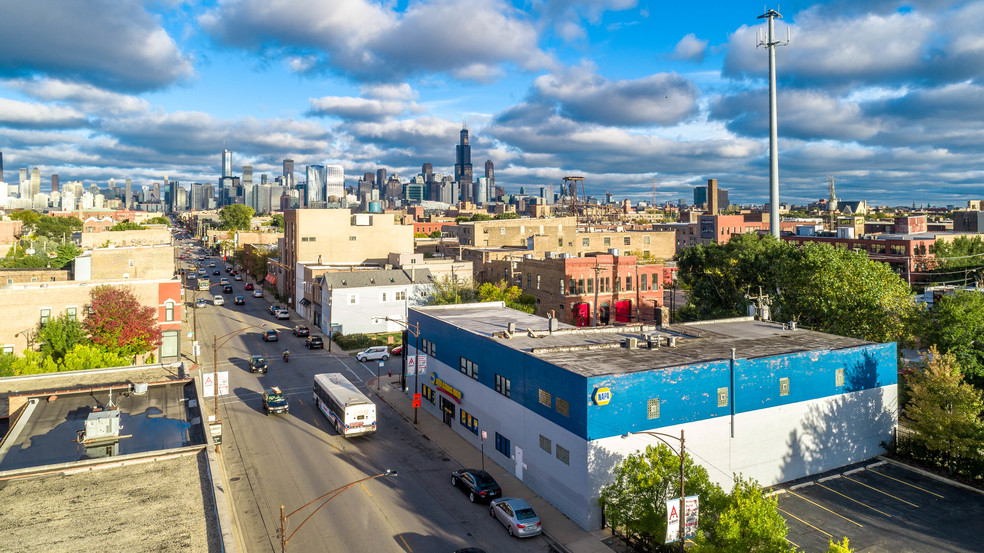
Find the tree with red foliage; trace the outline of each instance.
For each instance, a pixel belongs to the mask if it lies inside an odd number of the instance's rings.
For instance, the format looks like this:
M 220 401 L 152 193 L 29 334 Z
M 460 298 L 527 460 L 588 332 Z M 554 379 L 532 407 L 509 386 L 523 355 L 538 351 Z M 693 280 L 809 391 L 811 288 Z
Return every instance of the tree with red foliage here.
M 132 356 L 152 351 L 160 345 L 162 340 L 162 333 L 158 326 L 158 310 L 150 306 L 142 306 L 129 288 L 104 285 L 91 290 L 89 312 L 83 322 L 83 327 L 94 343 L 121 355 Z

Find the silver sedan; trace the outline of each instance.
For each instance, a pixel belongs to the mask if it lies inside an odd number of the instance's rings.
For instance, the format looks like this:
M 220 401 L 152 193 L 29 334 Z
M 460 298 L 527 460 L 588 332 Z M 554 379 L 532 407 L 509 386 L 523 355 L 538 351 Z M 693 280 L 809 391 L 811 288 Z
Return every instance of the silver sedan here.
M 491 501 L 490 506 L 490 516 L 497 518 L 507 529 L 511 536 L 522 537 L 529 537 L 538 535 L 542 533 L 541 521 L 527 501 L 517 498 L 507 497 Z

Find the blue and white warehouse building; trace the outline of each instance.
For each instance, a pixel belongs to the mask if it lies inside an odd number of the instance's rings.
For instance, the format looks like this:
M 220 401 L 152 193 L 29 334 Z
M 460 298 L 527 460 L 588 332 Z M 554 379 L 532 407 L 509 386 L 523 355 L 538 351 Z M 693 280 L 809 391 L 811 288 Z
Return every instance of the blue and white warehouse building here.
M 684 429 L 688 454 L 705 467 L 712 478 L 728 490 L 736 472 L 770 485 L 830 470 L 878 455 L 894 435 L 897 423 L 897 360 L 895 343 L 880 344 L 743 318 L 659 327 L 639 324 L 615 327 L 577 328 L 507 308 L 500 302 L 410 308 L 409 325 L 419 329 L 420 352 L 427 357 L 419 376 L 423 410 L 443 420 L 479 449 L 483 430 L 487 433 L 486 454 L 587 530 L 600 528 L 602 520 L 597 500 L 601 487 L 610 480 L 613 466 L 624 457 L 657 442 L 647 435 L 622 436 L 643 430 L 678 435 Z M 408 354 L 414 353 L 415 338 L 409 337 Z M 413 392 L 414 378 L 409 375 L 408 394 Z

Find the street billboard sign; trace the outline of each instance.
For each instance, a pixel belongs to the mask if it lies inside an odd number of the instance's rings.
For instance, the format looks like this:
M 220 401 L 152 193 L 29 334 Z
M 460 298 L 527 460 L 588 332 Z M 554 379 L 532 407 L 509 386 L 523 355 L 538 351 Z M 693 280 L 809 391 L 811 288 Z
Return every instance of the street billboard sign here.
M 203 387 L 204 397 L 214 397 L 215 387 L 214 373 L 203 373 Z M 220 396 L 229 394 L 229 375 L 228 371 L 218 371 L 218 393 Z
M 665 543 L 672 543 L 678 541 L 679 537 L 680 509 L 680 498 L 669 500 L 666 501 L 667 517 L 667 530 Z M 697 529 L 699 504 L 698 496 L 687 496 L 685 500 L 685 538 L 695 537 Z

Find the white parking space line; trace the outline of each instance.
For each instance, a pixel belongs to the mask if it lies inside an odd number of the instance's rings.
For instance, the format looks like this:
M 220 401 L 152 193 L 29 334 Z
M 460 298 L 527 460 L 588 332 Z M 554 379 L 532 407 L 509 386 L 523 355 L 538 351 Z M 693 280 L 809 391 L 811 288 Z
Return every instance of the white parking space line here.
M 347 371 L 352 374 L 355 379 L 360 383 L 364 382 L 358 375 L 358 374 L 349 367 L 342 359 L 337 356 L 333 356 L 336 362 L 338 362 L 343 367 L 345 371 Z

